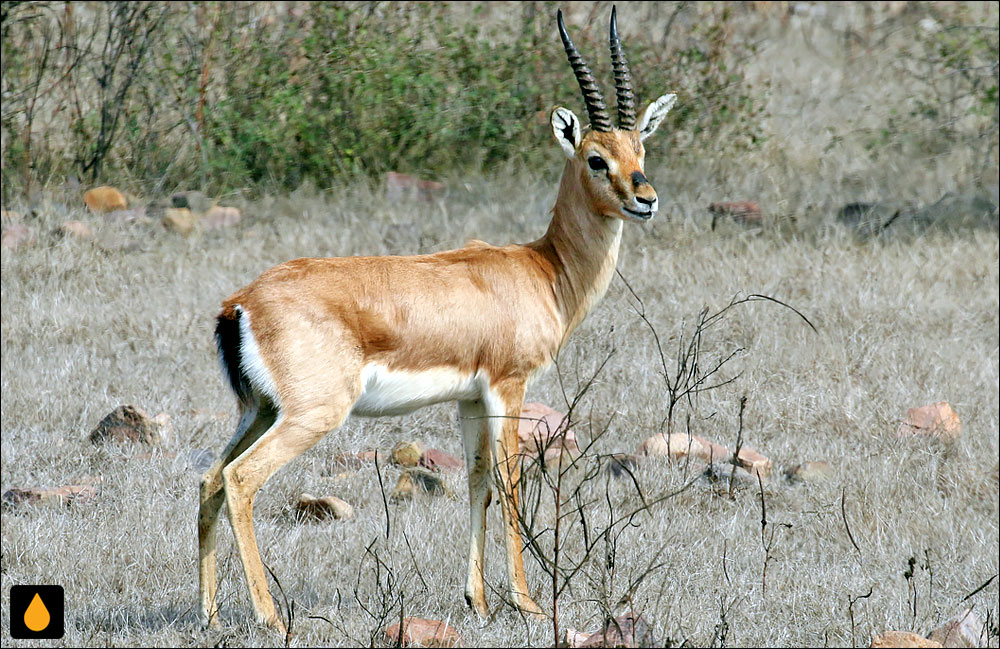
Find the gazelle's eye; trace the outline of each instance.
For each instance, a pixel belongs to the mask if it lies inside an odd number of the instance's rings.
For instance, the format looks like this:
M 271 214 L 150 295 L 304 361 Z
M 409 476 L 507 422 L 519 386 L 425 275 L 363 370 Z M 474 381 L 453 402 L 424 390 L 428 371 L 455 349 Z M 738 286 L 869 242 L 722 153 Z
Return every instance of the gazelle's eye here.
M 591 170 L 597 171 L 606 170 L 608 169 L 608 164 L 599 156 L 595 155 L 588 158 L 588 164 Z

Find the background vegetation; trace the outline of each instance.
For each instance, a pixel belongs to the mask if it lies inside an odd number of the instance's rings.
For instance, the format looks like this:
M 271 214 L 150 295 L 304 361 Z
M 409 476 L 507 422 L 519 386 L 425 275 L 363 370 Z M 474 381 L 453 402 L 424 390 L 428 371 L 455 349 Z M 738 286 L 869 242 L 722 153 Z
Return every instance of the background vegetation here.
M 592 527 L 567 522 L 559 534 L 564 562 L 583 557 L 590 532 L 620 521 L 576 576 L 551 580 L 542 561 L 527 560 L 531 593 L 549 611 L 558 596 L 561 625 L 589 631 L 630 607 L 642 612 L 661 646 L 863 646 L 887 628 L 926 632 L 968 606 L 987 624 L 986 643 L 998 643 L 1000 546 L 1000 241 L 997 230 L 997 4 L 996 3 L 618 3 L 640 101 L 677 90 L 682 101 L 650 142 L 646 171 L 664 203 L 654 222 L 625 230 L 620 270 L 608 293 L 528 397 L 560 408 L 590 385 L 573 414 L 589 467 L 601 471 L 579 491 Z M 213 319 L 221 299 L 272 265 L 294 257 L 421 253 L 454 248 L 474 237 L 500 244 L 540 237 L 554 201 L 561 156 L 539 114 L 558 102 L 584 112 L 546 3 L 423 4 L 3 3 L 3 200 L 35 239 L 0 255 L 0 489 L 92 483 L 100 488 L 93 502 L 4 510 L 0 532 L 0 632 L 7 647 L 9 585 L 46 582 L 66 587 L 67 645 L 255 646 L 283 641 L 251 623 L 249 597 L 227 523 L 219 524 L 221 630 L 202 630 L 197 622 L 196 521 L 199 462 L 223 448 L 235 425 L 234 406 L 214 359 Z M 334 457 L 413 438 L 460 456 L 455 408 L 443 404 L 400 418 L 353 420 L 276 475 L 258 497 L 255 520 L 262 554 L 296 608 L 294 645 L 386 644 L 381 628 L 400 612 L 448 621 L 469 645 L 552 645 L 552 625 L 523 621 L 500 602 L 504 582 L 498 512 L 490 507 L 486 557 L 492 618 L 481 621 L 462 601 L 468 516 L 463 471 L 445 477 L 455 495 L 384 506 L 379 481 L 391 489 L 399 469 L 341 471 Z M 762 486 L 711 483 L 691 467 L 648 460 L 635 477 L 648 501 L 681 491 L 623 525 L 619 517 L 642 503 L 633 484 L 605 472 L 610 453 L 630 453 L 661 428 L 671 405 L 673 425 L 733 446 L 738 438 L 773 459 L 776 475 Z M 200 188 L 243 209 L 240 224 L 183 237 L 144 217 L 125 221 L 85 212 L 79 193 L 105 181 L 152 201 L 178 189 Z M 737 294 L 766 293 L 803 311 L 819 331 L 770 303 L 745 304 L 703 335 L 698 350 L 702 370 L 733 354 L 721 388 L 673 404 L 648 319 L 660 337 L 668 371 L 702 310 L 717 312 Z M 156 450 L 93 445 L 85 438 L 103 416 L 124 402 L 171 415 L 174 433 Z M 610 2 L 567 4 L 569 28 L 610 96 L 605 34 Z M 963 435 L 953 444 L 894 437 L 907 408 L 947 399 L 963 419 Z M 343 497 L 356 508 L 351 521 L 303 524 L 292 511 L 301 492 Z M 440 178 L 448 190 L 427 200 L 390 199 L 378 183 L 387 169 Z M 842 215 L 850 203 L 910 214 L 913 228 L 870 232 Z M 713 223 L 710 202 L 755 199 L 764 214 L 760 224 Z M 539 552 L 552 556 L 555 521 L 552 492 L 537 478 Z M 832 464 L 829 480 L 792 485 L 781 470 L 811 459 Z M 55 234 L 68 218 L 89 224 L 91 240 Z M 563 499 L 582 478 L 568 475 Z

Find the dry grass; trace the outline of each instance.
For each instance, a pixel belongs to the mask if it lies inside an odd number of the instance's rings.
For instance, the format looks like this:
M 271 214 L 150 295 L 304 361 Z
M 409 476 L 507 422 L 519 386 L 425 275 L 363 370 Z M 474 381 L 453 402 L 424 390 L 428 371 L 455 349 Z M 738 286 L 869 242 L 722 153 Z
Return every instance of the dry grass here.
M 663 215 L 647 227 L 627 226 L 620 270 L 642 298 L 668 351 L 702 307 L 721 308 L 738 292 L 768 294 L 796 306 L 818 326 L 818 334 L 779 306 L 754 303 L 736 311 L 706 336 L 705 360 L 746 347 L 727 372 L 739 380 L 700 398 L 691 411 L 694 432 L 730 444 L 735 442 L 739 398 L 748 397 L 743 440 L 782 466 L 823 459 L 836 466 L 830 481 L 793 486 L 776 477 L 764 486 L 769 523 L 777 528 L 763 588 L 760 495 L 749 486 L 729 500 L 701 482 L 638 518 L 618 543 L 613 583 L 601 555 L 560 602 L 562 624 L 588 630 L 601 625 L 601 603 L 613 605 L 659 549 L 663 563 L 632 594 L 661 642 L 769 646 L 866 645 L 872 634 L 891 628 L 926 632 L 960 608 L 964 597 L 998 572 L 1000 419 L 999 238 L 995 226 L 862 242 L 832 220 L 843 202 L 878 199 L 924 204 L 975 183 L 979 173 L 969 152 L 959 148 L 929 159 L 901 153 L 876 158 L 850 138 L 823 154 L 825 124 L 845 133 L 891 109 L 886 97 L 906 97 L 907 86 L 881 78 L 887 50 L 848 60 L 831 29 L 793 26 L 769 36 L 754 70 L 773 85 L 769 144 L 742 159 L 650 160 L 650 177 L 665 202 Z M 100 224 L 53 190 L 33 225 L 38 242 L 2 256 L 2 452 L 0 487 L 55 486 L 101 475 L 101 496 L 93 503 L 2 514 L 3 638 L 7 646 L 10 584 L 61 583 L 67 595 L 66 645 L 253 645 L 282 641 L 249 623 L 252 609 L 227 522 L 219 526 L 223 630 L 202 631 L 197 622 L 196 516 L 198 475 L 184 460 L 190 448 L 220 450 L 235 426 L 234 404 L 219 375 L 211 333 L 218 302 L 267 267 L 293 257 L 422 252 L 456 247 L 472 236 L 497 243 L 530 240 L 543 232 L 555 185 L 518 170 L 496 178 L 453 181 L 446 202 L 394 206 L 363 185 L 320 194 L 309 189 L 245 206 L 246 220 L 237 228 L 184 239 L 153 226 Z M 406 614 L 447 620 L 470 645 L 551 645 L 551 626 L 523 622 L 492 594 L 496 615 L 484 623 L 462 601 L 468 516 L 463 475 L 448 477 L 457 496 L 390 506 L 391 536 L 385 539 L 386 514 L 373 468 L 337 480 L 332 456 L 414 438 L 460 456 L 455 408 L 439 405 L 399 419 L 353 420 L 267 483 L 256 503 L 256 529 L 263 555 L 296 606 L 295 645 L 382 643 L 377 623 L 363 611 L 379 597 L 368 546 L 392 569 Z M 618 279 L 549 373 L 530 389 L 529 398 L 563 406 L 560 376 L 571 395 L 615 349 L 578 412 L 580 436 L 608 427 L 594 453 L 631 452 L 661 425 L 665 396 L 655 346 Z M 138 459 L 129 451 L 93 447 L 84 437 L 109 410 L 124 402 L 171 414 L 176 434 L 163 447 L 178 459 Z M 948 400 L 963 418 L 963 436 L 952 446 L 893 437 L 907 407 Z M 766 207 L 767 228 L 709 230 L 708 201 L 754 197 Z M 302 492 L 338 495 L 356 507 L 352 521 L 302 525 L 292 514 L 294 499 Z M 650 460 L 636 473 L 647 496 L 670 492 L 690 478 L 682 469 Z M 500 591 L 504 584 L 498 513 L 490 513 L 486 579 Z M 91 221 L 97 243 L 57 239 L 46 234 L 68 217 Z M 997 581 L 968 600 L 981 618 L 999 619 Z M 543 606 L 551 594 L 544 573 L 528 560 L 529 583 Z M 621 481 L 612 485 L 611 501 L 624 508 L 636 499 Z M 904 571 L 915 556 L 916 617 Z M 579 548 L 581 530 L 570 525 L 567 549 Z M 382 474 L 390 489 L 398 470 L 386 466 Z M 854 541 L 849 540 L 841 511 L 842 496 Z M 603 496 L 603 478 L 588 493 Z

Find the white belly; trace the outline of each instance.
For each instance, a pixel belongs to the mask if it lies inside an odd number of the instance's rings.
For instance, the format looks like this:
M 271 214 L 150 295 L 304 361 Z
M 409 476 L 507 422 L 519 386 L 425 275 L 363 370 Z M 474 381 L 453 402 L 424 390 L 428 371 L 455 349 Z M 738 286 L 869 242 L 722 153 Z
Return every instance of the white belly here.
M 351 411 L 351 415 L 368 417 L 406 414 L 424 406 L 448 401 L 481 399 L 488 382 L 478 374 L 464 374 L 452 369 L 438 368 L 421 371 L 389 370 L 383 366 L 371 364 L 362 369 L 362 392 Z

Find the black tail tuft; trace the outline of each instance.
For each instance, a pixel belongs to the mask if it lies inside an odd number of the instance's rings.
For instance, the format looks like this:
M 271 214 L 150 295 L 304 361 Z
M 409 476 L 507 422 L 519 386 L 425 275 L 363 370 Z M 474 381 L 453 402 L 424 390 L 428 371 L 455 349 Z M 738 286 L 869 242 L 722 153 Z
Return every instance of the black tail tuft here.
M 242 312 L 237 308 L 230 308 L 224 310 L 217 318 L 217 324 L 215 332 L 216 341 L 220 362 L 229 380 L 231 388 L 239 400 L 244 403 L 248 403 L 251 399 L 251 388 L 248 380 L 242 369 L 240 320 Z

